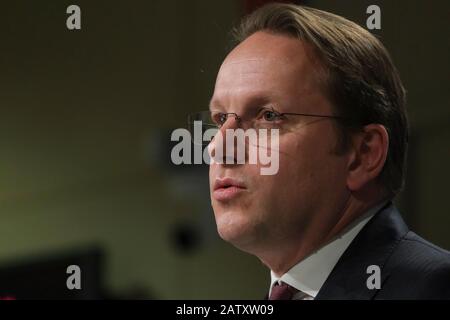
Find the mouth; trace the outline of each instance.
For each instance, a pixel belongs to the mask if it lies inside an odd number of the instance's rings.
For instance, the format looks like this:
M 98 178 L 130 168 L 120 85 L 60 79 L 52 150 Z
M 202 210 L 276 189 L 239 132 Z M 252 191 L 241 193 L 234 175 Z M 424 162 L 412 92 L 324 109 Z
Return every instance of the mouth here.
M 241 182 L 235 179 L 229 178 L 217 178 L 214 184 L 213 189 L 213 198 L 218 201 L 228 201 L 236 197 L 240 194 L 246 190 L 245 185 Z

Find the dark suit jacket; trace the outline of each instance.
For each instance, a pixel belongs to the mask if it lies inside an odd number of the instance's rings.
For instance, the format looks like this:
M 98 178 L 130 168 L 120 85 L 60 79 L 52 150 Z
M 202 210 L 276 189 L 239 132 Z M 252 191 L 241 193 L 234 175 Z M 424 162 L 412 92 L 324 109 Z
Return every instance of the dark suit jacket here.
M 381 210 L 366 224 L 341 257 L 327 279 L 315 299 L 450 299 L 450 252 L 431 244 L 413 232 L 409 230 L 395 206 L 390 203 Z M 380 289 L 368 289 L 367 280 L 371 274 L 367 274 L 367 268 L 370 264 L 380 266 L 380 272 L 381 285 Z

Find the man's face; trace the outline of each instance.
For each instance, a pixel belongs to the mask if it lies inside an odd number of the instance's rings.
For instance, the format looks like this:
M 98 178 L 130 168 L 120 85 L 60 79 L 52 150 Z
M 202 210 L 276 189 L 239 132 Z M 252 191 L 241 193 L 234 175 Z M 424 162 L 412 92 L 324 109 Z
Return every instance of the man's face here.
M 312 232 L 326 233 L 330 225 L 338 219 L 337 213 L 343 204 L 346 192 L 346 163 L 345 156 L 338 156 L 333 152 L 337 143 L 336 130 L 333 126 L 332 119 L 287 115 L 279 124 L 279 169 L 276 175 L 261 175 L 260 165 L 246 163 L 230 165 L 214 163 L 210 165 L 210 183 L 211 199 L 219 234 L 222 238 L 248 252 L 266 245 L 275 246 L 294 239 L 301 239 Z M 239 115 L 253 114 L 251 110 L 261 107 L 272 107 L 280 113 L 288 112 L 325 115 L 333 115 L 332 107 L 321 90 L 318 81 L 320 72 L 311 49 L 299 40 L 285 36 L 258 32 L 248 38 L 232 51 L 224 61 L 218 74 L 210 108 L 222 112 L 233 112 Z M 239 184 L 241 188 L 215 190 L 217 183 L 229 177 Z M 221 130 L 239 128 L 232 116 L 225 123 Z

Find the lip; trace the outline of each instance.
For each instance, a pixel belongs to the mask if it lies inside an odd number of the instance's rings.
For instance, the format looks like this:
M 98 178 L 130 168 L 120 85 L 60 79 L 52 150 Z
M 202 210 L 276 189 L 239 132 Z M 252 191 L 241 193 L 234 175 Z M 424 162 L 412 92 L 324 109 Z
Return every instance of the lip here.
M 216 178 L 213 188 L 213 198 L 218 201 L 227 201 L 232 199 L 236 197 L 241 193 L 245 191 L 246 189 L 245 185 L 241 182 L 235 179 L 229 178 Z

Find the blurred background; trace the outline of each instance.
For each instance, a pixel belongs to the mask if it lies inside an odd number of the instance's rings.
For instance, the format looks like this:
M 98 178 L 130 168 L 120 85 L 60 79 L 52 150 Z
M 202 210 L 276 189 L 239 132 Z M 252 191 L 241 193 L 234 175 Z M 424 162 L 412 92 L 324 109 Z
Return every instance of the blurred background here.
M 243 253 L 218 238 L 210 204 L 206 166 L 175 166 L 170 163 L 170 134 L 174 128 L 186 127 L 186 114 L 206 108 L 213 90 L 216 73 L 229 48 L 229 30 L 246 14 L 268 1 L 243 0 L 193 1 L 86 1 L 18 1 L 2 2 L 0 13 L 0 298 L 9 296 L 18 297 L 185 299 L 263 299 L 269 284 L 269 271 L 254 257 Z M 449 65 L 449 1 L 354 1 L 306 0 L 297 2 L 341 15 L 365 26 L 368 6 L 375 3 L 381 7 L 381 29 L 375 31 L 392 55 L 408 91 L 408 110 L 412 127 L 406 188 L 397 200 L 405 218 L 416 232 L 442 247 L 450 249 L 450 212 L 447 200 L 448 192 L 450 150 Z M 80 264 L 84 291 L 71 293 L 65 288 L 66 268 L 70 264 Z M 70 31 L 66 27 L 66 7 L 76 3 L 81 9 L 81 30 Z M 49 282 L 55 283 L 54 290 L 49 288 Z

